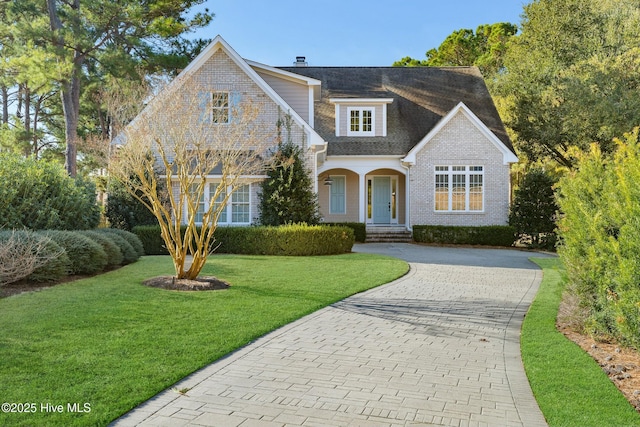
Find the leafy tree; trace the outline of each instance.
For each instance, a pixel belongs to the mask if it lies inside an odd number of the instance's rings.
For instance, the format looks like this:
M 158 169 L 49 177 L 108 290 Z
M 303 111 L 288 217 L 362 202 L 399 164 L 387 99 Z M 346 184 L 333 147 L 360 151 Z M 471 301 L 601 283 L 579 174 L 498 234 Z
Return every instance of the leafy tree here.
M 554 189 L 555 179 L 542 169 L 533 168 L 526 173 L 519 186 L 514 193 L 514 198 L 510 209 L 509 224 L 515 228 L 520 237 L 528 236 L 532 239 L 530 246 L 553 249 L 555 242 L 555 236 L 556 220 L 558 208 L 555 199 Z
M 290 223 L 298 223 L 317 224 L 319 220 L 319 214 L 317 196 L 313 190 L 311 177 L 305 165 L 303 149 L 291 142 L 286 142 L 278 146 L 275 155 L 277 161 L 276 166 L 267 172 L 268 178 L 262 182 L 262 191 L 260 195 L 260 222 L 265 225 L 282 225 Z
M 475 32 L 471 29 L 458 29 L 448 36 L 438 48 L 429 49 L 426 53 L 427 60 L 420 60 L 409 57 L 405 57 L 393 63 L 393 66 L 478 66 L 485 76 L 492 76 L 502 68 L 502 61 L 507 48 L 507 41 L 517 33 L 517 26 L 509 23 L 498 23 L 489 25 L 480 25 Z
M 632 94 L 640 91 L 640 83 L 636 71 L 639 65 L 637 48 L 640 38 L 637 28 L 640 24 L 640 8 L 635 0 L 537 0 L 525 6 L 520 34 L 512 38 L 504 58 L 504 72 L 498 74 L 490 86 L 493 95 L 500 98 L 497 103 L 506 126 L 512 130 L 516 148 L 530 160 L 551 159 L 571 169 L 577 159 L 571 156 L 573 146 L 584 152 L 589 151 L 589 142 L 597 142 L 606 154 L 613 150 L 612 137 L 621 135 L 640 123 L 640 109 Z
M 73 230 L 94 228 L 99 223 L 100 213 L 96 204 L 95 187 L 90 183 L 69 177 L 58 163 L 42 160 L 36 161 L 32 158 L 26 159 L 15 154 L 5 153 L 0 155 L 0 189 L 0 198 L 3 202 L 0 206 L 0 228 L 58 229 Z

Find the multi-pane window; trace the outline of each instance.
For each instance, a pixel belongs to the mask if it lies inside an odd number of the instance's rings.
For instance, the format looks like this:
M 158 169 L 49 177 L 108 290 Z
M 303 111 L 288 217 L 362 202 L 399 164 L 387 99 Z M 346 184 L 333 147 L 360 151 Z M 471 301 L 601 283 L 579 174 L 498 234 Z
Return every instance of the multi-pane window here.
M 484 173 L 483 166 L 435 166 L 435 211 L 461 211 L 465 212 L 476 211 L 483 211 L 484 179 Z
M 330 189 L 330 214 L 346 214 L 346 191 L 345 176 L 331 176 L 332 183 Z
M 232 213 L 232 223 L 250 223 L 250 196 L 249 185 L 245 185 L 238 188 L 232 195 L 231 209 Z
M 202 223 L 203 217 L 205 210 L 205 206 L 206 202 L 205 199 L 205 195 L 204 193 L 198 202 L 198 204 L 195 215 L 195 222 L 198 223 Z M 191 186 L 191 194 L 196 194 L 198 190 L 198 186 L 199 185 L 195 184 Z
M 250 200 L 251 198 L 250 185 L 246 184 L 239 187 L 235 190 L 230 199 L 220 212 L 218 219 L 218 224 L 250 224 L 250 219 L 251 205 Z M 198 224 L 202 224 L 204 212 L 209 208 L 211 202 L 214 202 L 214 209 L 220 208 L 229 190 L 228 188 L 219 189 L 221 190 L 216 198 L 216 191 L 219 185 L 218 183 L 210 183 L 205 187 L 203 196 L 199 202 L 196 213 L 195 222 Z M 197 187 L 194 185 L 191 190 L 195 192 Z
M 347 134 L 349 136 L 374 136 L 374 117 L 373 108 L 362 108 L 350 107 L 348 110 L 349 124 Z
M 230 112 L 229 109 L 229 92 L 221 92 L 212 92 L 212 97 L 211 101 L 212 109 L 212 123 L 222 124 L 225 123 L 229 123 Z

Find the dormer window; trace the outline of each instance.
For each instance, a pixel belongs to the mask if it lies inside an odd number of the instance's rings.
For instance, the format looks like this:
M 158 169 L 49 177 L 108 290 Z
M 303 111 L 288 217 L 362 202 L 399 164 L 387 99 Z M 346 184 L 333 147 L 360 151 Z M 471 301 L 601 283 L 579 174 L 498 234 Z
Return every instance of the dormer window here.
M 393 103 L 393 98 L 333 98 L 329 101 L 335 104 L 335 130 L 336 136 L 361 137 L 382 137 L 387 136 L 387 104 Z
M 347 133 L 347 136 L 374 136 L 374 118 L 375 110 L 374 108 L 354 107 L 348 107 L 347 111 L 349 119 L 349 125 Z

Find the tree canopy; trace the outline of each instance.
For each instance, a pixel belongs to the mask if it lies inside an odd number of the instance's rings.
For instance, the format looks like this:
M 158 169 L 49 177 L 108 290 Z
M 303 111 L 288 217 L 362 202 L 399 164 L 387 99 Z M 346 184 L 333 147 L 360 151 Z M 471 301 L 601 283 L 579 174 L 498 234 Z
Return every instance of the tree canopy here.
M 491 86 L 493 95 L 499 99 L 498 103 L 505 123 L 513 132 L 516 147 L 531 160 L 550 158 L 567 167 L 573 167 L 575 160 L 571 154 L 570 147 L 576 147 L 581 151 L 587 151 L 590 143 L 595 141 L 606 154 L 613 149 L 613 138 L 624 134 L 640 123 L 640 103 L 636 95 L 640 89 L 640 51 L 638 47 L 640 40 L 640 4 L 632 0 L 537 0 L 524 7 L 521 34 L 511 40 L 504 58 L 505 72 L 500 74 Z
M 426 52 L 426 59 L 422 60 L 406 57 L 393 63 L 393 66 L 478 66 L 485 76 L 494 74 L 502 68 L 502 59 L 505 54 L 508 40 L 517 33 L 517 26 L 509 23 L 497 23 L 478 26 L 474 33 L 473 29 L 460 29 L 455 31 L 445 39 L 439 47 L 431 49 Z
M 25 154 L 37 154 L 41 147 L 64 142 L 66 169 L 70 175 L 76 175 L 77 140 L 89 134 L 108 134 L 109 126 L 105 111 L 96 99 L 98 89 L 116 85 L 123 79 L 140 79 L 137 69 L 143 69 L 144 73 L 163 72 L 173 73 L 186 65 L 206 42 L 201 40 L 187 41 L 183 36 L 193 30 L 207 25 L 214 15 L 207 10 L 193 14 L 192 9 L 205 0 L 166 0 L 162 1 L 134 0 L 113 1 L 99 0 L 42 1 L 32 0 L 0 2 L 0 84 L 2 100 L 2 140 L 5 147 L 9 145 Z M 14 117 L 8 112 L 15 109 Z

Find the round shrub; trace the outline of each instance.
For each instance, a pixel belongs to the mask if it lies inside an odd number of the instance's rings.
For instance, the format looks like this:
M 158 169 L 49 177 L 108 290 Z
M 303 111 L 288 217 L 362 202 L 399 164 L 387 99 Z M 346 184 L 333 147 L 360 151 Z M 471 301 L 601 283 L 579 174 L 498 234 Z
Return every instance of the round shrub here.
M 56 258 L 50 260 L 48 263 L 41 267 L 36 269 L 32 274 L 27 277 L 27 280 L 38 282 L 47 282 L 59 280 L 68 275 L 71 270 L 71 262 L 65 250 L 53 240 L 49 240 L 46 244 L 47 250 L 56 253 L 61 250 L 62 254 Z
M 0 284 L 13 282 L 25 278 L 32 281 L 53 281 L 61 279 L 68 273 L 70 266 L 70 261 L 64 249 L 49 238 L 28 230 L 5 230 L 0 232 L 0 263 L 2 267 L 0 271 Z
M 95 242 L 88 237 L 79 232 L 75 231 L 48 230 L 41 233 L 49 237 L 64 248 L 71 262 L 71 267 L 70 274 L 94 274 L 103 271 L 107 264 L 107 255 L 101 245 Z
M 113 242 L 117 244 L 121 251 L 123 256 L 123 264 L 129 264 L 137 261 L 139 258 L 138 252 L 134 248 L 127 240 L 116 233 L 112 233 L 108 231 L 110 229 L 96 229 L 95 231 L 101 234 L 108 236 Z
M 107 256 L 107 266 L 117 266 L 122 265 L 123 261 L 123 256 L 122 252 L 120 248 L 112 238 L 108 234 L 102 233 L 97 232 L 93 230 L 86 230 L 80 232 L 85 235 L 97 243 L 101 245 L 105 252 Z
M 104 228 L 97 230 L 108 234 L 114 234 L 118 235 L 123 238 L 132 246 L 139 256 L 145 256 L 145 250 L 143 245 L 139 237 L 135 234 L 126 230 L 114 228 Z

